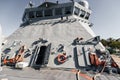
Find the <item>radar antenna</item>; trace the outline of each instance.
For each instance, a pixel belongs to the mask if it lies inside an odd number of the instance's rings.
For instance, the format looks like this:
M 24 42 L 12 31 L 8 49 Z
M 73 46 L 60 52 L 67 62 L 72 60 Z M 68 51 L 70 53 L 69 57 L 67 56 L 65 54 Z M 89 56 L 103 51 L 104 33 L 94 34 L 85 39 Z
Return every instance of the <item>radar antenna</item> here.
M 48 7 L 48 4 L 46 2 L 48 1 L 46 0 L 43 1 L 46 3 L 46 7 Z
M 30 0 L 29 5 L 30 8 L 34 7 L 33 6 L 33 4 L 31 0 Z
M 80 0 L 82 1 L 78 2 L 86 8 L 89 9 L 89 4 L 87 0 Z

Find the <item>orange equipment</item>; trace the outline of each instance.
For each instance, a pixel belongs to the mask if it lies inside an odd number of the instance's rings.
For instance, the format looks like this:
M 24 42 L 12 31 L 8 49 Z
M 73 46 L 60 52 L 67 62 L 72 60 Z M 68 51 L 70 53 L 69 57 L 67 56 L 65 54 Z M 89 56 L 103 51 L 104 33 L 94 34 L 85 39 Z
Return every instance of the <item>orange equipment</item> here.
M 96 66 L 100 65 L 101 63 L 99 60 L 99 59 L 95 53 L 90 53 L 89 58 L 90 56 L 90 61 L 91 65 Z
M 24 44 L 19 50 L 18 54 L 14 57 L 16 58 L 9 59 L 5 59 L 3 60 L 3 64 L 6 65 L 8 63 L 15 63 L 23 61 L 23 53 L 25 52 L 26 46 Z
M 79 75 L 80 76 L 86 79 L 87 80 L 95 80 L 94 77 L 91 77 L 87 75 L 82 73 L 78 70 L 73 69 L 72 72 Z
M 106 60 L 100 61 L 97 55 L 95 54 L 97 53 L 90 53 L 90 55 L 89 56 L 91 65 L 96 66 L 100 66 L 98 65 L 105 66 L 106 66 Z M 118 66 L 114 60 L 112 58 L 111 65 L 113 67 L 118 68 Z
M 61 54 L 60 53 L 57 57 L 58 62 L 60 63 L 64 63 L 65 62 L 67 58 L 65 53 Z

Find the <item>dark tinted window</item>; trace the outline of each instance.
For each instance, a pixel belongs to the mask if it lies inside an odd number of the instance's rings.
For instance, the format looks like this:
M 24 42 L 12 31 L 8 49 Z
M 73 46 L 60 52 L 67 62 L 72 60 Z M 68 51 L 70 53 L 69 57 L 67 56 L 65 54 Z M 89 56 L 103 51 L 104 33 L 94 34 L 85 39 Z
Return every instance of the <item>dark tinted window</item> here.
M 85 12 L 86 11 L 82 10 L 81 11 L 80 17 L 84 17 L 85 16 Z
M 62 8 L 55 8 L 55 15 L 62 15 Z
M 85 17 L 85 19 L 87 19 L 88 21 L 90 14 L 91 13 L 87 13 Z
M 36 17 L 43 17 L 43 15 L 42 11 L 36 11 Z
M 79 15 L 80 9 L 76 7 L 75 8 L 74 14 L 76 15 Z
M 65 8 L 65 14 L 71 14 L 72 12 L 72 7 L 70 6 L 66 7 Z
M 35 18 L 34 13 L 32 10 L 30 13 L 29 11 L 29 18 Z
M 52 9 L 48 9 L 44 11 L 45 16 L 52 16 Z

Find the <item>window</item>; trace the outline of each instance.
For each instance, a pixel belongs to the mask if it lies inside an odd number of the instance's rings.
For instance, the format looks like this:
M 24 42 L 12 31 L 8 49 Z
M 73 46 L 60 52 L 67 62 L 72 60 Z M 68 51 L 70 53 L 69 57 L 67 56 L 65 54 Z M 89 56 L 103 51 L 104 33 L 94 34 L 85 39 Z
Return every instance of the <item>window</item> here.
M 71 14 L 72 12 L 71 11 L 72 7 L 70 6 L 66 7 L 65 8 L 65 14 Z
M 55 15 L 62 15 L 62 8 L 55 8 Z
M 36 17 L 43 17 L 43 12 L 41 11 L 36 11 Z
M 85 11 L 83 10 L 81 10 L 80 18 L 81 16 L 83 18 L 85 15 Z
M 88 21 L 90 14 L 91 13 L 87 13 L 85 17 L 85 19 L 87 19 Z
M 48 16 L 52 16 L 52 9 L 48 9 L 44 11 L 45 16 L 47 17 Z
M 30 13 L 29 11 L 29 18 L 35 18 L 34 13 L 32 10 Z
M 75 8 L 74 14 L 76 15 L 79 15 L 80 9 L 76 7 Z

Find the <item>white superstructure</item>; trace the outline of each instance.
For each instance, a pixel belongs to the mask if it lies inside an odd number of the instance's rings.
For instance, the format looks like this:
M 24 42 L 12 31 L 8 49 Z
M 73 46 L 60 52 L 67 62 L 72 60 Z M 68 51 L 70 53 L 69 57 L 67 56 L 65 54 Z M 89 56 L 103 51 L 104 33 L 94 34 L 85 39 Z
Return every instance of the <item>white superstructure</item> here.
M 88 50 L 89 48 L 93 48 L 94 51 L 95 49 L 94 47 L 96 46 L 96 49 L 100 49 L 104 49 L 104 48 L 101 43 L 96 45 L 87 45 L 79 44 L 75 43 L 77 38 L 81 38 L 83 39 L 79 42 L 78 43 L 82 42 L 86 42 L 89 38 L 90 39 L 97 36 L 95 34 L 92 30 L 91 27 L 91 22 L 90 24 L 89 19 L 91 12 L 91 11 L 89 8 L 89 4 L 85 1 L 81 2 L 71 2 L 59 4 L 57 1 L 57 3 L 47 2 L 42 3 L 40 6 L 36 7 L 34 7 L 26 8 L 24 12 L 23 19 L 22 17 L 23 22 L 19 28 L 12 34 L 7 38 L 7 42 L 4 46 L 2 50 L 5 52 L 6 48 L 10 50 L 8 53 L 4 53 L 3 54 L 4 56 L 2 57 L 10 59 L 15 57 L 14 56 L 16 55 L 16 51 L 19 50 L 20 46 L 25 45 L 26 45 L 28 49 L 28 53 L 31 55 L 24 58 L 25 61 L 29 62 L 30 66 L 45 66 L 55 68 L 61 68 L 59 67 L 66 68 L 76 68 L 81 67 L 79 66 L 85 67 L 88 65 L 90 65 L 88 55 L 89 55 Z M 59 64 L 59 62 L 57 62 L 57 57 L 62 54 L 65 53 L 67 57 L 67 61 L 63 63 Z M 84 54 L 84 53 L 86 53 L 86 59 Z M 84 46 L 84 50 L 83 48 Z

